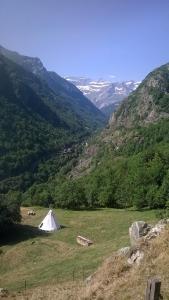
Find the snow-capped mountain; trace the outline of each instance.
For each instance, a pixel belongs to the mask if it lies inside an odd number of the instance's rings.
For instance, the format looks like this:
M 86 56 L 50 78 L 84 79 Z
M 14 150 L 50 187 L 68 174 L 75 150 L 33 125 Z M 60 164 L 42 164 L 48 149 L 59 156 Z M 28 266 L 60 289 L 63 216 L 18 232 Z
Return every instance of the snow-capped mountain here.
M 124 98 L 128 96 L 131 92 L 137 88 L 140 83 L 140 82 L 132 80 L 128 81 L 120 82 L 114 82 L 108 81 L 101 79 L 97 80 L 93 80 L 89 78 L 83 77 L 74 77 L 68 76 L 64 78 L 73 83 L 76 87 L 82 91 L 84 95 L 88 98 L 101 110 L 107 115 L 110 115 L 116 108 Z

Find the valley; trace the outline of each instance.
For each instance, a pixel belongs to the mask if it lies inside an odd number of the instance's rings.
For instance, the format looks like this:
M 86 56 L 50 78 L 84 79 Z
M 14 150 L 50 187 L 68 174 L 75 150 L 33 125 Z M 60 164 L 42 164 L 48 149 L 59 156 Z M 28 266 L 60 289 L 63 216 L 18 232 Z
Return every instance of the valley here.
M 149 276 L 161 275 L 165 286 L 168 277 L 167 262 L 169 201 L 169 62 L 154 69 L 140 82 L 134 80 L 117 82 L 74 77 L 63 78 L 55 72 L 47 70 L 39 58 L 23 55 L 0 46 L 0 217 L 0 285 L 8 290 L 7 298 L 26 299 L 71 299 L 113 299 L 142 299 L 145 283 Z M 132 268 L 130 262 L 117 254 L 118 250 L 130 244 L 128 230 L 134 221 L 144 221 L 153 225 L 157 223 L 164 231 L 152 237 L 153 241 L 139 239 L 138 244 L 129 246 L 130 256 L 138 254 L 133 263 L 136 263 L 141 251 L 141 265 Z M 49 209 L 53 209 L 62 228 L 51 232 L 43 230 L 43 220 Z M 80 246 L 76 240 L 79 235 L 93 241 L 89 247 Z M 132 284 L 136 277 L 137 293 L 133 288 Z M 35 215 L 28 215 L 30 209 L 35 211 Z M 168 292 L 163 289 L 163 295 L 168 296 Z M 144 282 L 138 283 L 142 275 Z M 42 222 L 41 231 L 38 226 Z M 124 292 L 127 286 L 126 298 Z M 90 285 L 85 281 L 87 277 Z M 128 275 L 131 281 L 126 280 Z

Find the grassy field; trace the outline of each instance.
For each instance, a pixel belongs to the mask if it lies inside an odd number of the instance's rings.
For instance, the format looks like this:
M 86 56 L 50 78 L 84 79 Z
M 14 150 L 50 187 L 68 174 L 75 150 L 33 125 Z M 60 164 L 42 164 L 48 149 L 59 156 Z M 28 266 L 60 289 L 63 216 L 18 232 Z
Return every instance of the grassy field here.
M 21 290 L 24 286 L 25 279 L 28 287 L 39 286 L 43 284 L 53 284 L 57 282 L 62 282 L 75 280 L 81 280 L 95 271 L 105 258 L 112 254 L 113 251 L 128 245 L 129 243 L 128 229 L 132 222 L 138 220 L 144 220 L 154 224 L 156 219 L 154 211 L 146 211 L 142 212 L 112 209 L 101 209 L 93 211 L 71 211 L 58 209 L 54 210 L 57 216 L 59 223 L 66 227 L 56 232 L 49 234 L 40 233 L 36 228 L 46 214 L 48 210 L 43 208 L 35 208 L 36 216 L 27 216 L 28 208 L 22 208 L 22 213 L 23 217 L 22 226 L 17 226 L 11 237 L 1 241 L 0 254 L 0 286 L 6 287 L 11 290 Z M 93 245 L 87 248 L 81 246 L 76 243 L 76 236 L 80 234 L 94 241 Z

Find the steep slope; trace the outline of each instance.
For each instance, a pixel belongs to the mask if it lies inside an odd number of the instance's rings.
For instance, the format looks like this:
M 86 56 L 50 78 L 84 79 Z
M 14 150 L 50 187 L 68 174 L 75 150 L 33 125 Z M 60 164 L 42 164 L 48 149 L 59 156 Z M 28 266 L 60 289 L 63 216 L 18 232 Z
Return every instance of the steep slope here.
M 58 153 L 63 153 L 64 149 L 75 143 L 79 142 L 86 137 L 89 133 L 83 122 L 75 112 L 71 110 L 67 102 L 61 96 L 57 96 L 41 79 L 10 60 L 2 55 L 0 55 L 0 103 L 1 107 L 0 114 L 0 181 L 0 190 L 4 192 L 17 187 L 24 190 L 26 186 L 37 180 L 42 181 L 47 179 L 49 175 L 52 175 L 51 169 L 43 169 L 41 165 L 41 176 L 38 178 L 36 174 L 39 164 L 43 164 L 50 159 L 55 158 Z M 53 167 L 53 172 L 57 172 L 60 166 L 64 163 L 64 158 L 60 162 L 58 157 L 56 162 L 50 163 Z M 22 176 L 27 173 L 27 179 Z
M 163 208 L 168 207 L 169 173 L 169 75 L 169 65 L 167 64 L 150 73 L 138 88 L 122 104 L 113 116 L 109 126 L 103 130 L 101 134 L 86 147 L 76 166 L 72 171 L 70 175 L 74 180 L 74 185 L 78 195 L 79 186 L 83 191 L 84 206 L 100 206 L 121 207 L 121 208 L 134 206 L 140 209 L 144 207 L 155 208 Z M 66 207 L 67 204 L 66 199 L 63 194 L 62 200 Z M 90 156 L 91 149 L 96 149 Z M 69 190 L 71 184 L 67 183 Z M 81 205 L 80 201 L 77 205 Z
M 122 126 L 128 128 L 140 125 L 144 125 L 156 122 L 163 118 L 169 118 L 169 64 L 166 64 L 156 69 L 148 75 L 140 85 L 137 90 L 130 95 L 122 104 L 118 110 L 113 116 L 111 121 L 111 125 L 117 127 Z
M 11 51 L 4 48 L 4 47 L 0 46 L 0 53 L 2 54 L 16 63 L 20 65 L 26 70 L 32 73 L 43 80 L 53 91 L 56 95 L 60 97 L 60 101 L 62 101 L 64 105 L 69 106 L 70 110 L 72 110 L 89 130 L 94 130 L 99 127 L 103 127 L 105 123 L 105 117 L 73 84 L 67 81 L 54 72 L 50 72 L 46 70 L 39 58 L 34 58 L 26 56 L 21 55 L 16 52 Z
M 98 271 L 94 275 L 87 287 L 85 293 L 83 290 L 83 295 L 82 299 L 107 299 L 134 300 L 145 299 L 145 293 L 148 279 L 153 278 L 158 278 L 161 282 L 161 288 L 160 299 L 169 299 L 168 284 L 169 274 L 167 266 L 168 266 L 169 257 L 167 249 L 167 245 L 169 241 L 169 232 L 168 227 L 160 236 L 153 240 L 148 243 L 143 243 L 139 246 L 143 254 L 144 252 L 144 257 L 140 264 L 133 267 L 127 263 L 127 259 L 122 256 L 113 255 L 105 261 Z
M 113 111 L 115 111 L 123 99 L 126 97 L 134 90 L 139 86 L 140 82 L 133 81 L 133 80 L 129 81 L 119 82 L 113 82 L 100 79 L 101 80 L 93 80 L 88 78 L 82 77 L 74 77 L 68 76 L 70 77 L 64 77 L 70 82 L 71 82 L 77 86 L 83 93 L 83 94 L 91 100 L 106 116 L 110 116 Z

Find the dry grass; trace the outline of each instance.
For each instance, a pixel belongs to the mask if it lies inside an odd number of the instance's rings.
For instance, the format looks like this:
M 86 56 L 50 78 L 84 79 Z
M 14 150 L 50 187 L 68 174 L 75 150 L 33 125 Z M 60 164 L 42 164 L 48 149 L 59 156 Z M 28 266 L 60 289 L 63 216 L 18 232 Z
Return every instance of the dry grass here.
M 85 296 L 81 299 L 95 299 L 99 300 L 103 299 L 124 300 L 144 300 L 146 285 L 148 278 L 156 276 L 161 279 L 162 283 L 162 288 L 161 293 L 163 297 L 162 299 L 169 299 L 169 232 L 169 228 L 159 237 L 152 241 L 147 244 L 143 244 L 139 247 L 145 252 L 145 256 L 140 266 L 129 267 L 126 262 L 126 259 L 121 257 L 113 256 L 107 260 L 97 272 L 92 281 L 86 289 Z
M 5 299 L 10 300 L 38 300 L 76 300 L 80 300 L 83 293 L 84 289 L 82 282 L 68 282 L 68 283 L 53 285 L 48 285 L 43 288 L 41 287 L 36 288 L 27 290 L 21 293 L 15 292 L 9 294 Z

